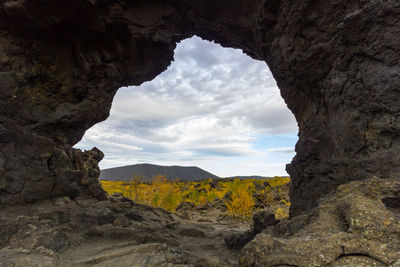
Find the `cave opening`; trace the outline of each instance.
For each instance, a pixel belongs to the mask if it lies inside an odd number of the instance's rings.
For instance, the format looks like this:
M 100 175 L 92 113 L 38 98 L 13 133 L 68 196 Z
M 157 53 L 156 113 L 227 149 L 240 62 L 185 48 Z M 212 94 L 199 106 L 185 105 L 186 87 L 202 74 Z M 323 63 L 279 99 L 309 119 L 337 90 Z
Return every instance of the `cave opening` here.
M 399 26 L 400 2 L 395 0 L 379 1 L 147 1 L 28 1 L 2 0 L 0 6 L 0 260 L 3 265 L 36 266 L 128 265 L 253 266 L 360 266 L 395 266 L 399 261 L 399 217 L 396 202 L 399 198 L 400 152 L 400 115 Z M 290 219 L 277 222 L 268 213 L 257 217 L 263 225 L 254 224 L 253 231 L 239 231 L 240 223 L 234 223 L 227 243 L 220 228 L 208 227 L 214 216 L 206 216 L 191 224 L 161 209 L 141 205 L 121 195 L 107 196 L 98 181 L 98 163 L 104 156 L 98 148 L 85 151 L 72 148 L 82 137 L 87 129 L 108 117 L 114 95 L 121 86 L 138 85 L 153 79 L 170 65 L 177 42 L 194 34 L 228 47 L 242 49 L 249 56 L 267 63 L 277 82 L 282 96 L 297 120 L 299 130 L 295 156 L 287 169 L 291 176 L 290 197 Z M 148 131 L 142 133 L 165 143 L 164 151 L 153 149 L 156 154 L 171 160 L 175 154 L 167 148 L 181 148 L 176 133 L 191 127 L 157 128 L 156 119 L 150 116 L 136 125 L 130 120 L 135 129 L 150 129 L 146 122 L 154 122 L 155 136 Z M 227 127 L 222 138 L 214 140 L 212 153 L 227 151 L 221 139 L 240 142 L 241 138 L 229 138 L 239 127 Z M 156 108 L 139 98 L 136 108 L 145 106 L 159 113 L 161 123 L 172 116 L 156 102 Z M 149 148 L 136 142 L 132 144 L 113 144 L 111 148 L 129 148 L 139 154 L 149 152 Z M 182 157 L 209 156 L 210 150 L 198 149 L 188 141 L 191 154 Z M 188 132 L 191 141 L 198 134 L 208 138 L 210 130 L 204 126 Z M 252 75 L 241 75 L 246 66 L 239 65 L 239 70 L 230 78 L 241 78 L 252 86 Z M 236 93 L 244 90 L 230 90 L 229 96 L 249 100 L 251 94 L 242 96 Z M 185 103 L 187 109 L 200 106 L 198 97 L 192 106 L 188 96 Z M 222 169 L 234 171 L 240 164 L 232 161 Z M 253 117 L 258 104 L 247 107 L 248 117 Z M 204 105 L 204 110 L 213 112 L 221 106 Z M 132 120 L 133 111 L 133 107 L 121 113 Z M 188 90 L 188 94 L 197 92 L 210 103 L 209 94 Z M 154 90 L 156 99 L 169 93 Z M 100 129 L 97 134 L 104 137 L 109 131 Z M 118 97 L 129 99 L 122 88 Z M 179 122 L 181 112 L 178 107 L 175 111 Z M 198 190 L 216 185 L 209 182 Z M 233 251 L 225 245 L 244 249 Z M 204 138 L 197 142 L 204 147 L 206 142 Z M 193 74 L 202 82 L 202 74 Z M 204 68 L 216 71 L 210 64 Z M 207 61 L 207 54 L 199 59 Z M 265 108 L 269 101 L 261 101 Z
M 141 180 L 148 182 L 157 175 L 166 175 L 169 180 L 176 178 L 185 181 L 205 179 L 208 171 L 214 177 L 243 177 L 250 178 L 288 177 L 285 167 L 293 158 L 298 129 L 295 119 L 281 97 L 276 83 L 265 62 L 255 60 L 246 55 L 240 49 L 226 48 L 195 36 L 179 42 L 174 52 L 174 60 L 168 68 L 154 79 L 139 86 L 121 87 L 113 100 L 110 116 L 107 120 L 92 127 L 75 147 L 83 149 L 99 148 L 106 155 L 99 165 L 102 170 L 100 180 L 131 182 L 141 176 Z M 198 167 L 207 172 L 197 172 L 200 177 L 195 177 L 196 171 L 188 172 L 186 177 L 173 176 L 175 171 L 158 169 L 160 165 L 169 166 Z M 102 184 L 108 192 L 121 191 L 126 195 L 135 198 L 132 193 L 127 193 L 134 188 L 127 184 L 119 189 Z M 208 193 L 207 198 L 217 197 L 215 193 Z M 254 186 L 263 185 L 264 181 L 258 183 L 254 181 Z M 287 193 L 284 202 L 289 203 Z M 261 204 L 254 203 L 259 209 Z M 253 185 L 254 196 L 256 190 Z

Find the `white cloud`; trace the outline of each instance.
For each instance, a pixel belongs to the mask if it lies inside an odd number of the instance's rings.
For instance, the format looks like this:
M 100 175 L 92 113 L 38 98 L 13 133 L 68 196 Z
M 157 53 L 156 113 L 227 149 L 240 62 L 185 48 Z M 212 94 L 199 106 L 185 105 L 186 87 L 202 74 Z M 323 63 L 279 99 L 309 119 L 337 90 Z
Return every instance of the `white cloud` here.
M 76 147 L 87 149 L 96 145 L 107 155 L 101 164 L 103 168 L 143 162 L 151 162 L 157 164 L 182 164 L 191 162 L 194 166 L 211 161 L 213 166 L 221 163 L 220 169 L 226 168 L 227 160 L 252 158 L 255 163 L 264 156 L 267 148 L 261 150 L 253 145 L 256 135 L 263 134 L 277 135 L 282 134 L 295 134 L 297 130 L 296 122 L 281 97 L 275 82 L 265 63 L 253 60 L 238 50 L 223 48 L 216 44 L 204 41 L 196 37 L 179 43 L 175 53 L 175 60 L 168 69 L 153 80 L 136 87 L 121 88 L 115 97 L 109 119 L 89 129 L 84 138 Z M 268 150 L 268 153 L 289 153 L 289 148 L 284 147 L 279 150 Z M 245 168 L 255 168 L 253 164 L 236 164 Z M 283 172 L 286 161 L 279 163 Z

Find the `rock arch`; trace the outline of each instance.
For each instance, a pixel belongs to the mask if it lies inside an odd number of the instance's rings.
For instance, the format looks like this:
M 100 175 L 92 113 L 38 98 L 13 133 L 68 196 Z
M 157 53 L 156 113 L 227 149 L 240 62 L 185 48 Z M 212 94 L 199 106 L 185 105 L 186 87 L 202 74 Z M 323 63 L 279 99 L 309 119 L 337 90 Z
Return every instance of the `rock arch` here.
M 3 0 L 0 4 L 0 206 L 39 200 L 55 196 L 70 196 L 85 195 L 106 198 L 97 181 L 98 170 L 97 163 L 103 156 L 97 149 L 83 152 L 71 148 L 92 125 L 107 118 L 114 94 L 121 86 L 136 85 L 153 78 L 167 68 L 172 59 L 176 42 L 195 34 L 204 39 L 213 40 L 227 47 L 240 48 L 251 57 L 267 62 L 281 90 L 282 96 L 299 123 L 299 140 L 296 146 L 297 155 L 287 169 L 292 178 L 291 193 L 292 202 L 291 215 L 297 215 L 312 209 L 318 200 L 341 184 L 351 180 L 362 180 L 374 175 L 392 177 L 400 174 L 400 89 L 400 30 L 400 4 L 397 0 L 351 1 L 336 0 L 332 1 L 312 0 L 291 1 L 277 0 L 212 0 L 146 1 L 98 0 L 76 1 L 26 0 Z

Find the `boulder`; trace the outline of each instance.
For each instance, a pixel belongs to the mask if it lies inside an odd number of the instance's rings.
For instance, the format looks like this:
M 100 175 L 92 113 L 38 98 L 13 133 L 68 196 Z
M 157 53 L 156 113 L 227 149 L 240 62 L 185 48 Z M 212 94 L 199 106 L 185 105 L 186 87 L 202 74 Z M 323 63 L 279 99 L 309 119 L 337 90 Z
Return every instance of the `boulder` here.
M 275 215 L 264 210 L 263 210 L 256 212 L 252 217 L 253 225 L 252 223 L 252 228 L 255 233 L 259 233 L 263 230 L 267 228 L 268 226 L 272 226 L 275 225 L 276 221 L 275 220 Z
M 330 194 L 321 200 L 318 207 L 308 216 L 303 215 L 279 222 L 271 231 L 260 233 L 242 249 L 240 263 L 244 266 L 274 266 L 278 265 L 291 266 L 397 266 L 400 259 L 400 215 L 399 211 L 386 207 L 382 200 L 396 195 L 396 190 L 400 185 L 400 179 L 379 179 L 375 177 L 362 182 L 358 181 L 339 186 L 338 191 Z
M 249 230 L 245 231 L 232 233 L 228 235 L 224 238 L 225 243 L 229 248 L 236 249 L 241 249 L 249 242 L 253 239 L 255 235 L 253 231 L 252 230 Z

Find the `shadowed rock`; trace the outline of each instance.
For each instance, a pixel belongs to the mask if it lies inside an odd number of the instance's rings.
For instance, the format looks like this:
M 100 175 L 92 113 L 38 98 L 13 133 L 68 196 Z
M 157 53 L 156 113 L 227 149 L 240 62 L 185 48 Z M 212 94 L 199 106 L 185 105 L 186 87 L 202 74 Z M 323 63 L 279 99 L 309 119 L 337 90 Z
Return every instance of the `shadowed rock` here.
M 275 215 L 272 213 L 268 213 L 267 211 L 263 210 L 264 211 L 260 211 L 254 214 L 252 218 L 253 222 L 252 228 L 255 233 L 259 233 L 263 230 L 267 228 L 268 226 L 272 226 L 275 225 L 276 221 L 275 220 Z
M 228 234 L 224 239 L 226 245 L 230 248 L 241 249 L 248 243 L 259 233 L 260 233 L 269 226 L 274 226 L 276 223 L 275 219 L 275 215 L 264 210 L 262 210 L 255 213 L 252 218 L 252 222 L 251 229 L 244 231 Z
M 108 117 L 113 97 L 120 86 L 137 85 L 152 79 L 167 68 L 173 58 L 173 52 L 177 41 L 196 35 L 228 47 L 239 48 L 254 59 L 266 61 L 277 82 L 286 103 L 295 116 L 299 127 L 299 140 L 296 146 L 297 155 L 286 168 L 292 178 L 291 193 L 291 215 L 298 215 L 315 207 L 317 200 L 349 180 L 361 180 L 372 176 L 389 177 L 399 175 L 400 163 L 399 85 L 400 81 L 399 25 L 400 3 L 395 0 L 357 1 L 276 1 L 247 0 L 187 1 L 98 1 L 3 0 L 0 6 L 0 205 L 30 202 L 51 197 L 87 195 L 103 199 L 104 194 L 93 178 L 99 174 L 94 160 L 89 166 L 85 162 L 93 152 L 85 156 L 70 148 L 79 141 L 88 128 Z
M 254 59 L 266 61 L 276 80 L 282 96 L 298 122 L 299 134 L 295 157 L 287 167 L 291 180 L 291 220 L 278 222 L 272 233 L 260 233 L 242 249 L 241 264 L 247 266 L 380 265 L 398 265 L 400 261 L 398 199 L 400 167 L 400 46 L 400 2 L 396 0 L 271 1 L 253 0 L 104 1 L 2 0 L 0 7 L 0 211 L 7 215 L 0 217 L 1 244 L 0 259 L 7 266 L 36 264 L 44 266 L 55 266 L 58 254 L 83 238 L 83 227 L 94 227 L 104 239 L 106 224 L 118 229 L 132 223 L 132 229 L 119 235 L 138 236 L 138 240 L 158 243 L 127 251 L 143 251 L 160 263 L 181 264 L 180 253 L 167 249 L 158 242 L 174 243 L 165 231 L 170 216 L 154 209 L 142 216 L 153 226 L 149 230 L 144 223 L 129 219 L 124 212 L 133 207 L 131 202 L 118 199 L 96 202 L 108 198 L 96 180 L 99 173 L 97 165 L 103 154 L 97 149 L 84 152 L 71 148 L 80 140 L 87 129 L 108 117 L 113 97 L 120 86 L 138 85 L 155 77 L 167 68 L 173 58 L 173 52 L 177 41 L 196 35 L 228 47 L 239 48 Z M 48 200 L 37 206 L 18 207 L 8 210 L 9 206 L 59 197 L 69 197 L 73 202 L 64 205 L 58 200 L 56 210 L 48 207 Z M 146 253 L 153 247 L 163 255 Z M 149 235 L 141 236 L 134 229 L 142 229 Z M 155 231 L 162 233 L 153 241 Z M 375 175 L 386 179 L 370 178 Z
M 234 233 L 229 235 L 224 238 L 225 244 L 230 248 L 237 249 L 241 249 L 254 238 L 255 235 L 253 231 L 251 230 L 246 230 L 248 231 L 243 231 L 238 233 Z

